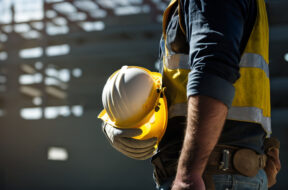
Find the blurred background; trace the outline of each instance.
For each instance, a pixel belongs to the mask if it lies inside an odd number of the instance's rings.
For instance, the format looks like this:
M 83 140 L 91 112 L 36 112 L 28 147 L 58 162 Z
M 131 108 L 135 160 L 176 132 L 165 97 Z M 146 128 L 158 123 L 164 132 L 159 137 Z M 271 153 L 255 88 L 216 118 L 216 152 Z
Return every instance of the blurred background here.
M 123 65 L 133 65 L 142 66 L 155 71 L 155 63 L 158 57 L 158 43 L 161 33 L 162 14 L 169 0 L 0 0 L 0 190 L 85 190 L 96 189 L 102 190 L 129 189 L 146 190 L 154 188 L 150 161 L 136 161 L 123 156 L 112 148 L 102 133 L 100 125 L 101 121 L 96 117 L 102 108 L 101 95 L 104 84 L 109 76 Z M 281 139 L 281 148 L 282 170 L 279 175 L 277 185 L 272 189 L 277 190 L 287 189 L 288 185 L 287 177 L 288 141 L 287 143 L 288 126 L 288 0 L 271 0 L 267 2 L 270 25 L 270 64 L 273 134 Z

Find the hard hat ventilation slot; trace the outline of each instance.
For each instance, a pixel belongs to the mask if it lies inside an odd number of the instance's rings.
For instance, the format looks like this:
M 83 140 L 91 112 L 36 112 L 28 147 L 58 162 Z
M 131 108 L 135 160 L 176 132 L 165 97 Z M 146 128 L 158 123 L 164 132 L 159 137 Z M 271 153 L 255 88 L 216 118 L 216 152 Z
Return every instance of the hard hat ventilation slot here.
M 155 108 L 155 112 L 158 112 L 160 109 L 161 104 L 159 103 L 158 102 Z
M 158 106 L 155 107 L 155 112 L 158 112 L 160 109 L 160 107 Z

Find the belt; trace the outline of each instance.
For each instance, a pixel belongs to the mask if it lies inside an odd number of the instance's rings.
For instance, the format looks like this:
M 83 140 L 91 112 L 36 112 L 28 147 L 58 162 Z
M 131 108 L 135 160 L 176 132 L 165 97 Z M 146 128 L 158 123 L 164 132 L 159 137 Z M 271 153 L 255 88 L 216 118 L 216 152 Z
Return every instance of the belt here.
M 205 175 L 226 174 L 237 174 L 246 176 L 251 177 L 256 175 L 260 169 L 265 167 L 267 157 L 264 155 L 257 154 L 254 150 L 224 145 L 217 145 L 212 152 L 209 158 L 205 171 Z M 163 151 L 156 155 L 152 159 L 152 163 L 154 166 L 154 177 L 157 183 L 161 184 L 167 180 L 174 178 L 176 174 L 177 164 L 177 159 L 171 159 L 171 150 L 167 156 L 166 151 Z M 178 151 L 174 151 L 173 158 L 177 157 L 178 159 L 180 154 Z

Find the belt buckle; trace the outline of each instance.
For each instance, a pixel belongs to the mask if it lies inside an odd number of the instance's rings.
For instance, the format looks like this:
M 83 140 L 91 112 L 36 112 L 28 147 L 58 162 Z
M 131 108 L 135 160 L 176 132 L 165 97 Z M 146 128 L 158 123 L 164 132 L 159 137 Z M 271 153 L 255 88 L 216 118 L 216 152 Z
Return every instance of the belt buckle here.
M 230 151 L 227 149 L 223 149 L 222 152 L 222 159 L 219 166 L 219 169 L 223 171 L 227 171 L 229 168 Z

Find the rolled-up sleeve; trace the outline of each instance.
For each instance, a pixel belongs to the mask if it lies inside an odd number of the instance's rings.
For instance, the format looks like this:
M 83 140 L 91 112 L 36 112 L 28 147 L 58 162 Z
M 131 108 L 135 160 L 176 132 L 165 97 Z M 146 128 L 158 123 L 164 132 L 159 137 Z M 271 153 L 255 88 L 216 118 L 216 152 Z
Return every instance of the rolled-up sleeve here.
M 241 55 L 240 44 L 242 39 L 245 22 L 247 15 L 248 0 L 184 0 L 182 5 L 184 16 L 184 20 L 186 28 L 186 36 L 188 40 L 190 49 L 189 52 L 189 63 L 191 70 L 188 77 L 187 90 L 187 97 L 194 95 L 204 95 L 215 98 L 221 101 L 229 107 L 231 106 L 234 96 L 235 90 L 233 85 L 240 76 L 239 71 L 239 64 Z

